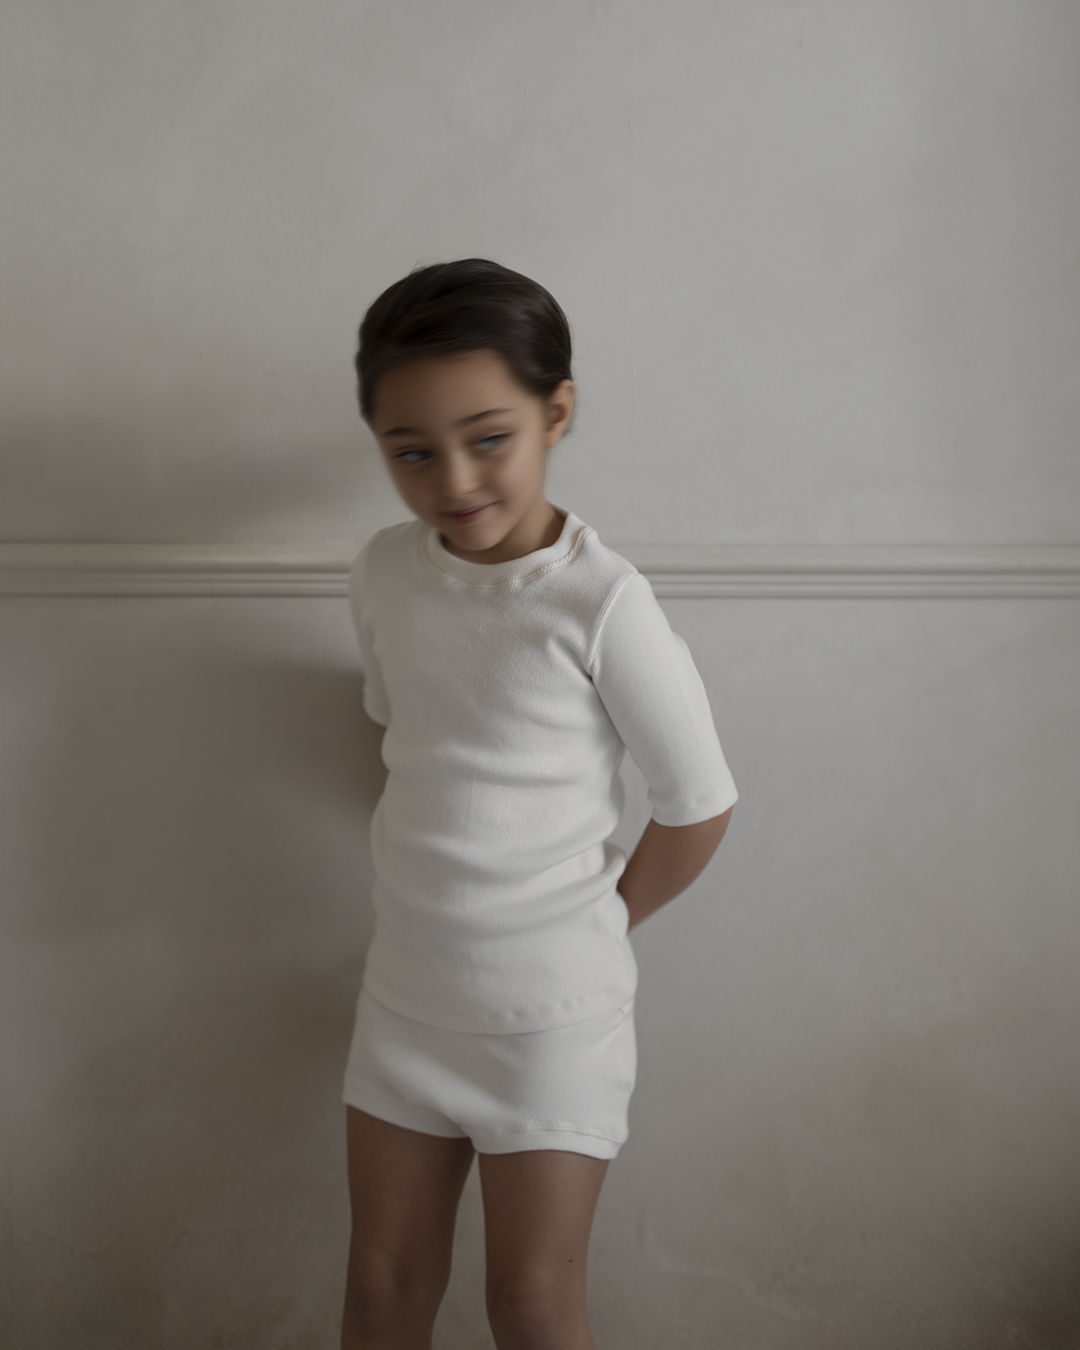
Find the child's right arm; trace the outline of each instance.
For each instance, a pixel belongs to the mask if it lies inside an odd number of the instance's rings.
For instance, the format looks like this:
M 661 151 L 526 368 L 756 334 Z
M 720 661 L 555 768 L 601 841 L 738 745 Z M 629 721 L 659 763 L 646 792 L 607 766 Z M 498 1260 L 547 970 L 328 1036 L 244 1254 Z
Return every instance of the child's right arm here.
M 363 706 L 370 718 L 385 727 L 389 725 L 390 715 L 389 704 L 378 663 L 374 652 L 371 633 L 365 617 L 362 595 L 364 572 L 376 535 L 368 540 L 353 563 L 349 580 L 349 600 L 351 613 L 360 648 L 361 663 L 364 674 Z

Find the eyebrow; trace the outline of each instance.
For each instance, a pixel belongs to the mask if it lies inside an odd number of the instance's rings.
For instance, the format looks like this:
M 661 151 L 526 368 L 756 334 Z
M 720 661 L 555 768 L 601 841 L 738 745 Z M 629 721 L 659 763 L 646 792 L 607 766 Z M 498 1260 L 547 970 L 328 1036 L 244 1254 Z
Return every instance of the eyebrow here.
M 503 408 L 497 408 L 480 412 L 461 419 L 453 425 L 457 427 L 462 427 L 491 416 L 511 413 L 513 409 Z M 401 426 L 390 429 L 382 433 L 385 437 L 403 435 L 424 435 L 423 428 Z

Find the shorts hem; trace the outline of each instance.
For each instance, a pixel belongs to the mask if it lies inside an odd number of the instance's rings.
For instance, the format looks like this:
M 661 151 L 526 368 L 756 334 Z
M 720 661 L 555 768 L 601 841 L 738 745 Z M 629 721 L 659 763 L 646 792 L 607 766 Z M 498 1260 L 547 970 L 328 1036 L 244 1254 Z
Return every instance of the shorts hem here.
M 369 1091 L 352 1086 L 346 1081 L 343 1097 L 344 1103 L 383 1121 L 417 1132 L 444 1138 L 467 1138 L 466 1133 L 438 1113 L 409 1103 L 382 1097 Z
M 343 1098 L 344 1103 L 383 1121 L 430 1136 L 452 1139 L 469 1138 L 478 1153 L 496 1155 L 530 1151 L 549 1150 L 574 1152 L 605 1160 L 615 1159 L 625 1140 L 567 1128 L 526 1127 L 489 1133 L 478 1131 L 472 1136 L 439 1113 L 408 1103 L 386 1098 L 346 1083 Z
M 574 1152 L 600 1159 L 609 1160 L 615 1158 L 625 1140 L 619 1140 L 608 1137 L 565 1128 L 524 1128 L 518 1130 L 473 1136 L 473 1143 L 478 1153 L 499 1155 L 526 1151 L 549 1150 Z

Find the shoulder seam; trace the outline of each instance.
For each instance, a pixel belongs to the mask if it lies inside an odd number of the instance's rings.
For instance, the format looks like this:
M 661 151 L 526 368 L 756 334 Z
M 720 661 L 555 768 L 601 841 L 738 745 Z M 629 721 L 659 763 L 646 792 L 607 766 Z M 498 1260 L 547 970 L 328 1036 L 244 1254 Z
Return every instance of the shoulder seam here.
M 595 654 L 602 632 L 613 606 L 625 587 L 637 576 L 642 574 L 635 568 L 622 578 L 604 603 L 597 620 L 596 629 L 589 647 L 586 659 L 586 666 L 591 678 L 594 674 Z

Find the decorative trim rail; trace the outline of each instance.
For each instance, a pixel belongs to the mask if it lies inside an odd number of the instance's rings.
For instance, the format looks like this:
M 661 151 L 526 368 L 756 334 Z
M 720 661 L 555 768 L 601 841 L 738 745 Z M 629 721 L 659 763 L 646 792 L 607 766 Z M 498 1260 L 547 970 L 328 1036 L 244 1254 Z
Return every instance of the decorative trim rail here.
M 610 545 L 646 574 L 660 598 L 800 598 L 805 599 L 888 598 L 1080 598 L 1080 546 L 910 546 Z M 359 545 L 332 545 L 302 548 L 270 545 L 4 543 L 0 545 L 0 596 L 79 597 L 201 596 L 344 597 L 349 567 Z

